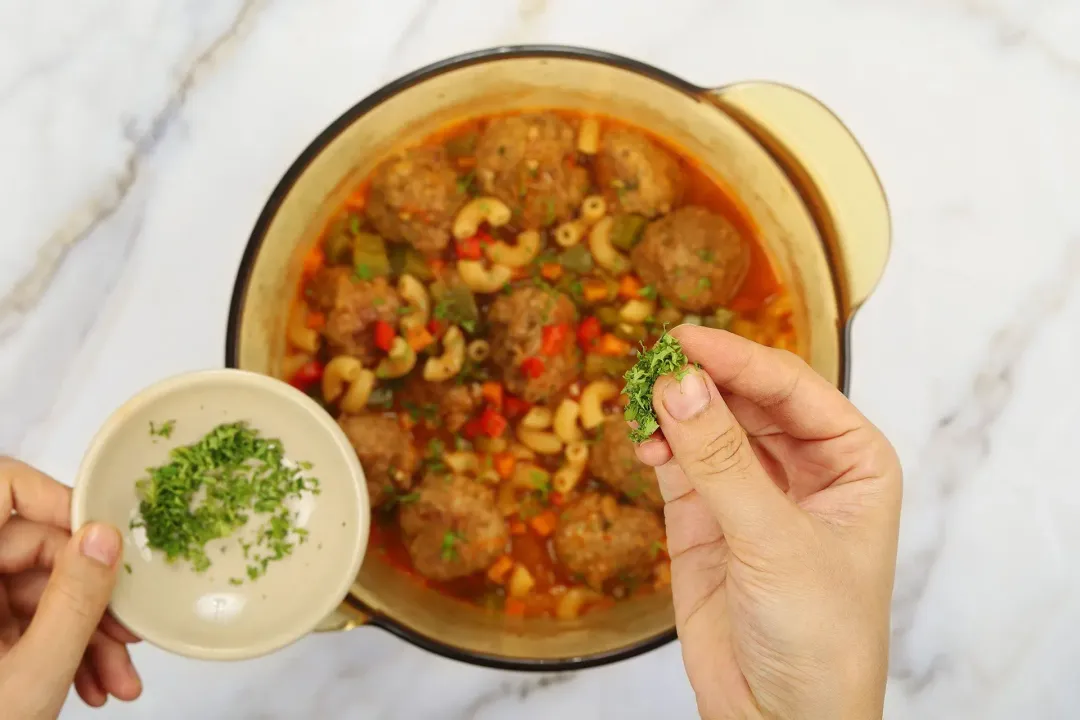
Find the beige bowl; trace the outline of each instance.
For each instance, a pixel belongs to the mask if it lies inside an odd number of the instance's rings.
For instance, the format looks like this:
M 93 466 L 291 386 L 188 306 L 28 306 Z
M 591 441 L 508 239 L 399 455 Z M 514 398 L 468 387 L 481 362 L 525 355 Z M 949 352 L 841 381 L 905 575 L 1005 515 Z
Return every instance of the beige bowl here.
M 309 632 L 343 600 L 358 572 L 368 540 L 370 511 L 363 472 L 348 441 L 333 419 L 305 394 L 278 380 L 238 370 L 211 370 L 173 377 L 143 390 L 116 411 L 93 440 L 77 473 L 72 504 L 72 528 L 94 521 L 118 526 L 124 538 L 122 567 L 110 607 L 117 619 L 139 636 L 168 651 L 196 658 L 230 660 L 254 657 L 279 649 Z M 244 420 L 266 437 L 281 439 L 287 459 L 312 462 L 310 474 L 320 479 L 320 493 L 306 499 L 297 510 L 309 537 L 285 559 L 270 563 L 263 577 L 233 585 L 229 578 L 245 577 L 247 565 L 236 539 L 251 528 L 241 528 L 237 535 L 207 544 L 212 566 L 198 574 L 186 562 L 167 563 L 162 553 L 145 548 L 145 532 L 130 527 L 139 505 L 135 484 L 152 467 L 167 463 L 170 449 L 197 441 L 218 424 Z M 152 435 L 149 428 L 173 420 L 173 431 L 168 438 Z

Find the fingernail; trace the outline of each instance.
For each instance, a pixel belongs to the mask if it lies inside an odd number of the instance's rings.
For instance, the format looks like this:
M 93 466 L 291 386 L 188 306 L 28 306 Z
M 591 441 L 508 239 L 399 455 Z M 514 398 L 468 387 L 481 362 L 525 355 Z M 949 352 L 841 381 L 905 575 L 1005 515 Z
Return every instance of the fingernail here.
M 703 411 L 708 405 L 710 400 L 708 389 L 701 374 L 697 371 L 691 369 L 686 372 L 678 382 L 669 382 L 664 389 L 663 402 L 668 412 L 675 420 L 688 420 Z
M 101 524 L 92 524 L 83 535 L 80 545 L 80 550 L 83 555 L 108 566 L 114 565 L 120 553 L 121 540 L 118 531 L 109 526 Z

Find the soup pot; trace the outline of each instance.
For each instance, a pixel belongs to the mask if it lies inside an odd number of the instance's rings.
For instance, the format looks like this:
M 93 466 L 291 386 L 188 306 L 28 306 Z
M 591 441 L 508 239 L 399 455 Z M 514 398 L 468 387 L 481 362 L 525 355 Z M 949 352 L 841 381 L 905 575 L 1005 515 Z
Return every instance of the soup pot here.
M 302 272 L 302 259 L 350 190 L 386 155 L 418 142 L 437 129 L 474 115 L 551 106 L 613 116 L 655 133 L 696 160 L 718 182 L 730 188 L 752 220 L 781 281 L 792 291 L 799 353 L 822 375 L 845 390 L 850 363 L 847 329 L 854 312 L 865 301 L 884 269 L 890 242 L 889 214 L 883 190 L 868 159 L 844 125 L 824 105 L 802 92 L 779 84 L 752 82 L 708 90 L 640 62 L 593 50 L 547 46 L 501 47 L 454 57 L 419 70 L 387 85 L 348 110 L 316 138 L 285 173 L 257 221 L 240 266 L 229 316 L 226 365 L 280 377 L 288 309 Z M 595 666 L 640 654 L 676 638 L 670 594 L 657 593 L 620 602 L 613 609 L 587 614 L 574 621 L 505 617 L 452 599 L 425 588 L 371 554 L 340 608 L 320 629 L 343 630 L 366 624 L 384 628 L 423 648 L 463 661 L 504 668 L 558 670 Z

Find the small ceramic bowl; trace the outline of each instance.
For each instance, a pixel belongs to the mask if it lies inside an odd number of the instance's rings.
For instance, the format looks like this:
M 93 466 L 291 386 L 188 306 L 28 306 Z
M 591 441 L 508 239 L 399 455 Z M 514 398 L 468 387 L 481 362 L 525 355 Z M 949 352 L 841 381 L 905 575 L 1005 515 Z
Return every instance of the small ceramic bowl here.
M 77 473 L 72 502 L 72 528 L 91 522 L 106 522 L 120 529 L 124 539 L 122 566 L 110 606 L 115 617 L 135 634 L 168 651 L 194 658 L 228 660 L 255 657 L 279 649 L 308 633 L 341 602 L 358 573 L 368 540 L 370 511 L 363 471 L 349 442 L 332 418 L 311 398 L 283 382 L 265 376 L 237 370 L 212 370 L 176 376 L 143 390 L 116 411 L 93 440 Z M 135 481 L 147 476 L 147 469 L 169 463 L 170 449 L 196 442 L 216 426 L 243 420 L 265 437 L 281 440 L 287 460 L 312 463 L 308 474 L 319 479 L 319 492 L 299 500 L 297 524 L 309 534 L 286 558 L 268 564 L 264 575 L 252 581 L 245 575 L 248 564 L 237 540 L 251 531 L 257 516 L 230 537 L 212 541 L 205 547 L 212 565 L 201 573 L 182 560 L 168 564 L 162 552 L 147 548 L 145 529 L 131 527 L 140 506 Z M 163 424 L 172 421 L 171 432 L 160 433 Z

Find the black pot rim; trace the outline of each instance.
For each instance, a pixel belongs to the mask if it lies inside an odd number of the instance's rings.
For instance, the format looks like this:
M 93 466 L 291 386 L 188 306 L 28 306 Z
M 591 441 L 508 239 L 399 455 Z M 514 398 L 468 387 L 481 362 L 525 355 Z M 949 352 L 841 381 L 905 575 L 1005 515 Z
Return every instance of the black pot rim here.
M 415 70 L 383 86 L 354 105 L 327 126 L 300 154 L 287 170 L 270 195 L 255 224 L 240 262 L 229 309 L 226 337 L 225 365 L 236 369 L 240 321 L 254 264 L 269 225 L 298 178 L 317 156 L 345 129 L 357 119 L 388 99 L 430 78 L 468 66 L 497 60 L 523 58 L 554 58 L 587 61 L 622 68 L 648 77 L 689 95 L 696 95 L 704 89 L 670 73 L 638 60 L 608 52 L 584 47 L 539 44 L 499 46 L 456 55 Z M 480 666 L 506 670 L 555 672 L 591 668 L 635 657 L 672 642 L 678 636 L 674 627 L 625 647 L 579 657 L 548 659 L 522 659 L 469 651 L 447 644 L 423 634 L 386 615 L 373 612 L 351 596 L 346 600 L 370 617 L 369 624 L 387 631 L 421 648 L 450 659 Z M 841 390 L 847 394 L 850 364 L 847 360 L 850 321 L 841 334 Z

